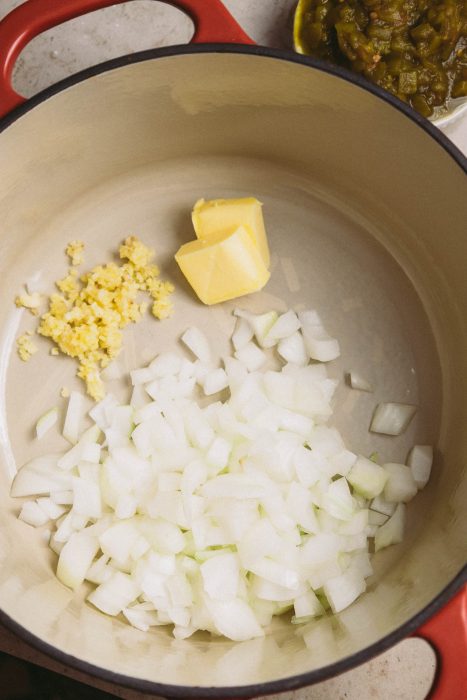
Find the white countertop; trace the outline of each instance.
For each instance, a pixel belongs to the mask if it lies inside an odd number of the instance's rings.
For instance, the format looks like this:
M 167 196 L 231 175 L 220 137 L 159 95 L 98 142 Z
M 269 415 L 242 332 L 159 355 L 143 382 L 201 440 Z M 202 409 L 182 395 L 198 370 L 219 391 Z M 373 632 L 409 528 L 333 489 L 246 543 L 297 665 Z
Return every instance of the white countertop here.
M 148 0 L 108 8 L 48 32 L 33 41 L 19 59 L 15 73 L 16 90 L 27 96 L 78 70 L 114 57 L 153 47 L 183 43 L 189 40 L 193 29 L 190 20 L 171 6 Z M 434 672 L 435 659 L 434 654 L 427 644 L 421 640 L 409 639 L 379 657 L 332 680 L 302 690 L 269 697 L 278 700 L 397 700 L 423 700 L 431 684 Z M 284 48 L 291 47 L 291 19 L 296 0 L 263 0 L 259 3 L 248 0 L 224 0 L 225 4 L 249 35 L 260 44 Z M 44 657 L 7 632 L 0 629 L 0 649 L 35 662 L 102 688 L 129 700 L 141 700 L 145 696 L 90 679 Z M 464 118 L 445 132 L 463 151 L 467 153 L 467 114 Z M 0 0 L 0 18 L 19 4 L 23 0 Z

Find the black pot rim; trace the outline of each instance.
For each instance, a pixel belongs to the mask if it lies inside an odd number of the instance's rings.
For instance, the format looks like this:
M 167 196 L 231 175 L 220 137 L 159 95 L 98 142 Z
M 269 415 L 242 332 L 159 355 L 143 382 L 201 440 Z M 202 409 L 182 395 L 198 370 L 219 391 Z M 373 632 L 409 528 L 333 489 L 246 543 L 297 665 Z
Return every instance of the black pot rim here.
M 418 613 L 392 632 L 374 643 L 354 654 L 329 665 L 303 674 L 252 685 L 220 687 L 182 686 L 154 682 L 117 673 L 91 664 L 58 649 L 34 635 L 0 609 L 0 623 L 41 652 L 79 671 L 112 683 L 143 692 L 160 695 L 171 698 L 243 698 L 290 691 L 328 679 L 353 668 L 380 654 L 401 640 L 413 634 L 448 602 L 467 582 L 467 563 L 442 591 Z M 437 127 L 394 96 L 344 68 L 289 51 L 254 45 L 217 44 L 193 44 L 148 50 L 110 60 L 79 72 L 42 91 L 22 104 L 0 120 L 0 133 L 38 105 L 56 94 L 72 86 L 97 75 L 128 65 L 158 58 L 205 53 L 229 53 L 262 56 L 307 66 L 338 77 L 353 84 L 387 102 L 429 134 L 453 159 L 462 170 L 467 174 L 467 158 Z

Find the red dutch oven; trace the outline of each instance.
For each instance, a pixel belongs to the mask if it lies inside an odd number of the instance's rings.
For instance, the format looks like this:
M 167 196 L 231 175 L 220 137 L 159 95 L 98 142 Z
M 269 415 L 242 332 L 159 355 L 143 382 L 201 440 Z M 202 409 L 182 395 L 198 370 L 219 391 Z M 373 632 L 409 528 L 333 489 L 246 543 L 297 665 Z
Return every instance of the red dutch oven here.
M 345 70 L 288 52 L 256 46 L 218 0 L 171 0 L 192 18 L 196 28 L 191 45 L 143 52 L 101 64 L 72 77 L 26 101 L 11 86 L 12 69 L 21 50 L 36 35 L 67 20 L 113 4 L 116 0 L 28 0 L 0 22 L 0 135 L 1 307 L 0 522 L 0 602 L 2 623 L 30 643 L 64 663 L 126 686 L 171 697 L 244 697 L 289 690 L 326 679 L 368 660 L 411 634 L 424 638 L 436 649 L 438 669 L 430 697 L 445 700 L 467 699 L 467 300 L 467 211 L 466 158 L 433 126 L 394 98 Z M 299 627 L 279 618 L 263 638 L 239 643 L 202 634 L 177 642 L 164 627 L 145 634 L 96 611 L 54 578 L 54 559 L 40 539 L 16 518 L 17 506 L 8 494 L 15 467 L 31 455 L 29 428 L 69 368 L 47 356 L 22 366 L 12 350 L 20 321 L 11 304 L 20 283 L 34 271 L 49 280 L 60 277 L 64 244 L 73 237 L 84 239 L 99 261 L 130 231 L 153 239 L 163 264 L 177 285 L 175 318 L 163 338 L 170 345 L 190 318 L 218 337 L 224 311 L 195 303 L 170 261 L 181 240 L 192 236 L 183 223 L 197 197 L 233 196 L 243 193 L 262 199 L 274 258 L 271 282 L 257 297 L 259 308 L 305 303 L 321 309 L 328 327 L 341 339 L 343 360 L 331 373 L 354 367 L 377 379 L 380 395 L 352 398 L 345 388 L 336 409 L 336 422 L 352 449 L 377 451 L 388 461 L 403 461 L 413 443 L 435 443 L 436 458 L 431 482 L 410 505 L 405 541 L 374 556 L 375 572 L 364 595 L 344 612 Z M 369 435 L 367 428 L 374 400 L 407 400 L 420 406 L 415 421 L 400 439 Z M 149 331 L 141 343 L 155 342 Z

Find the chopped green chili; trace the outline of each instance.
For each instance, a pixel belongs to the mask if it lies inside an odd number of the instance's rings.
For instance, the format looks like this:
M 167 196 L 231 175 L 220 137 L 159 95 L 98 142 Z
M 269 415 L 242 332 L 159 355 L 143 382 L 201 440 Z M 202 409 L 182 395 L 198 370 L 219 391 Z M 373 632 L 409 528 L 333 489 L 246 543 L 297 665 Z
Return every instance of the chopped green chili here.
M 467 0 L 300 0 L 295 21 L 295 45 L 303 52 L 355 71 L 400 98 L 426 117 L 432 116 L 437 108 L 445 108 L 449 99 L 467 96 Z

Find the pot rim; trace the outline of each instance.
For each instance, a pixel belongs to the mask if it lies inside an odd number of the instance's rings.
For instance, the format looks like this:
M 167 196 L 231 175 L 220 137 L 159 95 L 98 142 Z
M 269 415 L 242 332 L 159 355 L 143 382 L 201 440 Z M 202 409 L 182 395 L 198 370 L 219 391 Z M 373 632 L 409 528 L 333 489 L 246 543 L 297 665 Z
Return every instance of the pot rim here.
M 0 608 L 0 623 L 39 651 L 79 671 L 121 686 L 171 698 L 241 698 L 290 691 L 328 679 L 349 670 L 377 656 L 398 642 L 411 635 L 444 606 L 467 582 L 467 563 L 440 592 L 420 611 L 400 626 L 374 643 L 347 657 L 328 665 L 302 674 L 251 685 L 215 687 L 171 685 L 142 679 L 108 670 L 77 658 L 40 639 L 14 620 Z M 437 127 L 394 96 L 347 69 L 329 64 L 318 59 L 284 50 L 255 45 L 212 43 L 171 46 L 143 51 L 109 60 L 78 72 L 41 91 L 16 108 L 0 120 L 0 134 L 24 115 L 49 98 L 76 84 L 114 69 L 149 60 L 174 56 L 208 53 L 228 53 L 261 56 L 303 65 L 343 79 L 380 98 L 402 113 L 426 132 L 449 154 L 460 168 L 467 174 L 467 157 Z
M 46 88 L 24 102 L 0 119 L 0 133 L 22 116 L 47 99 L 72 86 L 100 74 L 129 65 L 159 58 L 206 53 L 229 53 L 262 56 L 307 66 L 340 78 L 376 96 L 393 106 L 426 132 L 446 150 L 462 169 L 467 173 L 467 156 L 432 122 L 421 115 L 395 96 L 357 74 L 344 67 L 334 65 L 313 57 L 296 53 L 291 50 L 274 48 L 258 45 L 215 43 L 192 43 L 145 50 L 99 63 L 69 76 Z

